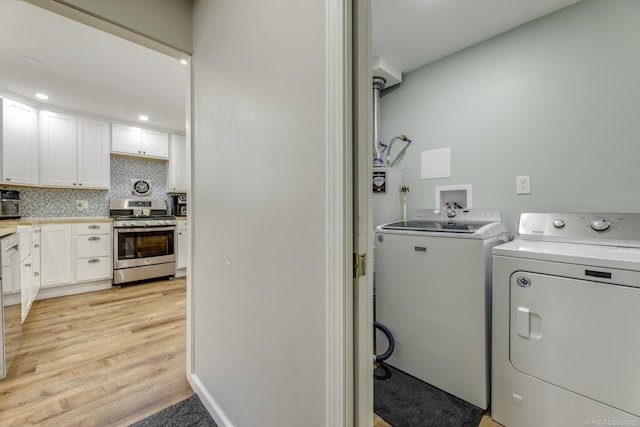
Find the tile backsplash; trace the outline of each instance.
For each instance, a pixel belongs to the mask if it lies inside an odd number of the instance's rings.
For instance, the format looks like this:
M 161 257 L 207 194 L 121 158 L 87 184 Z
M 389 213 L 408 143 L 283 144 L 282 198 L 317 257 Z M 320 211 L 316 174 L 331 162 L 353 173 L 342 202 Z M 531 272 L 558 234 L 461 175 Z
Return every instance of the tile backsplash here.
M 130 198 L 139 199 L 160 199 L 170 201 L 166 193 L 167 162 L 152 161 L 122 157 L 111 156 L 111 190 L 86 190 L 37 188 L 27 187 L 17 188 L 20 192 L 22 213 L 22 217 L 92 217 L 109 216 L 109 200 Z M 131 179 L 143 179 L 151 181 L 151 195 L 142 197 L 132 195 Z M 76 209 L 76 200 L 88 200 L 88 209 L 81 212 Z

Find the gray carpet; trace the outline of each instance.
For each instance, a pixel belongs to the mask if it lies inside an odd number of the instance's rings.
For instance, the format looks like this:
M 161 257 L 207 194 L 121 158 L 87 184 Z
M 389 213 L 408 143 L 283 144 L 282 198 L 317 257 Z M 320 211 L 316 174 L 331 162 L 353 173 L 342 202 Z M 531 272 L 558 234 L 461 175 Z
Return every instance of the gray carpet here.
M 206 409 L 196 394 L 146 418 L 138 422 L 131 425 L 131 427 L 154 427 L 158 426 L 167 427 L 217 427 L 217 425 L 211 417 Z
M 394 427 L 477 427 L 483 414 L 483 410 L 443 391 L 402 372 L 390 366 L 382 364 L 374 370 L 374 412 Z

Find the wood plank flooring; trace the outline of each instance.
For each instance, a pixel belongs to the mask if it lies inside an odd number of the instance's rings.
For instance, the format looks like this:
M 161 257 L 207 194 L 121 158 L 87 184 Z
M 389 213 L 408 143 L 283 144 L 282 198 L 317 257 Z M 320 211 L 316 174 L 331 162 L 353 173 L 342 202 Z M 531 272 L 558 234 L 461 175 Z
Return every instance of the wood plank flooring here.
M 0 426 L 126 426 L 194 394 L 186 378 L 185 330 L 186 326 L 186 284 L 184 279 L 158 281 L 78 295 L 35 301 L 23 328 L 23 336 L 14 362 L 5 380 L 0 380 Z
M 127 426 L 193 394 L 192 390 L 186 379 L 185 329 L 186 325 L 186 287 L 185 278 L 170 280 L 164 280 L 71 296 L 35 301 L 22 330 L 22 338 L 14 361 L 5 380 L 0 380 L 0 426 Z M 499 427 L 486 414 L 478 427 Z M 374 427 L 391 427 L 383 420 L 374 414 Z

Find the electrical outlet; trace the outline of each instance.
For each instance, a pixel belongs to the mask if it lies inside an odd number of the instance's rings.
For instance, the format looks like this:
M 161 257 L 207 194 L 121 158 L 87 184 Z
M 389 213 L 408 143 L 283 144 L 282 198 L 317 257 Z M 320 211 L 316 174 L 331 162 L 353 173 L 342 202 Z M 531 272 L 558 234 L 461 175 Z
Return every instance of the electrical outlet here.
M 516 194 L 531 194 L 530 180 L 530 176 L 517 176 L 516 179 Z
M 75 204 L 77 211 L 81 211 L 80 212 L 84 211 L 88 209 L 88 200 L 76 200 Z

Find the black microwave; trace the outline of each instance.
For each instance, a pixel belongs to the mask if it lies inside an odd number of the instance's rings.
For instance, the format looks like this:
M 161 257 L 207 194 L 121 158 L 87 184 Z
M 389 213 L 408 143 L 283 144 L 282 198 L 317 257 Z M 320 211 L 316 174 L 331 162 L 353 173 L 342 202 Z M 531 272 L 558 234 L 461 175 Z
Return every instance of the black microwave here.
M 20 200 L 20 194 L 18 190 L 14 190 L 0 189 L 0 219 L 16 219 L 21 217 Z

